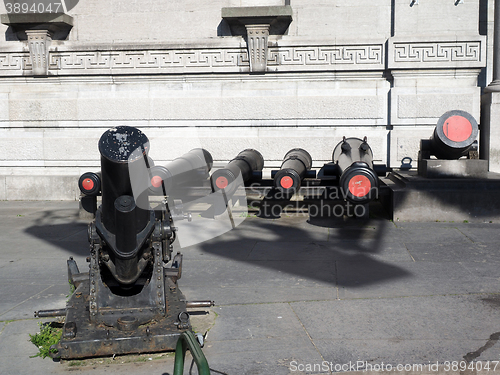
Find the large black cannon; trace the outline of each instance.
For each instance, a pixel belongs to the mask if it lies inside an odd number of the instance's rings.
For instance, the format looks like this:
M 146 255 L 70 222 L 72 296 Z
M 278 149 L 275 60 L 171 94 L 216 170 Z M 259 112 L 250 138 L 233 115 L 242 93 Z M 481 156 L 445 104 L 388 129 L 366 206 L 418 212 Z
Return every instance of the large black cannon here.
M 302 181 L 312 166 L 312 159 L 310 155 L 306 150 L 299 148 L 294 148 L 285 155 L 284 160 L 279 171 L 278 170 L 274 176 L 274 186 L 285 194 L 290 194 L 295 192 L 300 188 Z
M 465 156 L 469 156 L 469 151 L 477 151 L 478 124 L 472 115 L 464 111 L 458 110 L 453 110 L 447 112 L 440 117 L 430 139 L 421 141 L 421 159 L 429 159 L 431 155 L 439 159 L 453 160 Z
M 363 140 L 356 138 L 344 138 L 335 148 L 332 155 L 332 161 L 336 164 L 337 172 L 340 177 L 339 182 L 339 187 L 344 197 L 355 204 L 365 204 L 378 197 L 377 196 L 379 184 L 377 174 L 374 170 L 373 158 L 373 154 L 371 149 L 367 142 L 366 136 Z
M 86 173 L 79 178 L 79 186 L 85 196 L 95 200 L 98 195 L 102 195 L 102 203 L 95 213 L 95 220 L 89 224 L 88 234 L 90 245 L 89 272 L 81 273 L 74 259 L 68 260 L 69 281 L 77 288 L 68 302 L 65 310 L 45 311 L 38 312 L 38 316 L 60 315 L 61 311 L 67 313 L 61 341 L 55 347 L 54 357 L 73 358 L 173 350 L 182 332 L 191 329 L 189 315 L 186 310 L 190 305 L 178 288 L 177 281 L 181 276 L 182 264 L 182 254 L 171 255 L 175 236 L 171 212 L 165 200 L 154 209 L 150 208 L 152 178 L 157 186 L 159 180 L 154 178 L 159 168 L 153 168 L 152 161 L 148 156 L 149 142 L 145 134 L 133 127 L 119 126 L 105 132 L 100 139 L 101 169 L 99 173 Z M 159 183 L 163 194 L 171 186 L 177 185 L 176 176 L 180 176 L 180 182 L 195 181 L 199 178 L 206 178 L 212 162 L 210 154 L 203 150 L 195 150 L 160 171 L 169 173 Z M 206 306 L 210 305 L 209 301 L 200 303 Z
M 241 178 L 242 183 L 249 181 L 257 174 L 262 171 L 264 164 L 263 156 L 257 150 L 251 149 L 246 149 L 240 153 L 223 168 L 214 172 L 211 177 L 212 188 L 214 191 L 225 190 L 229 195 L 238 187 L 233 183 L 239 178 Z
M 465 177 L 469 178 L 474 177 L 482 178 L 486 176 L 488 171 L 488 161 L 479 159 L 477 136 L 478 138 L 478 125 L 474 117 L 470 114 L 461 110 L 453 110 L 445 113 L 440 117 L 430 139 L 422 139 L 420 142 L 420 150 L 418 156 L 418 175 L 425 178 L 460 178 Z
M 177 189 L 183 189 L 186 185 L 193 186 L 198 184 L 208 179 L 210 171 L 213 165 L 213 159 L 211 155 L 207 150 L 201 148 L 197 148 L 192 150 L 180 157 L 175 159 L 166 166 L 151 166 L 150 171 L 150 184 L 149 188 L 152 194 L 161 195 L 168 195 Z

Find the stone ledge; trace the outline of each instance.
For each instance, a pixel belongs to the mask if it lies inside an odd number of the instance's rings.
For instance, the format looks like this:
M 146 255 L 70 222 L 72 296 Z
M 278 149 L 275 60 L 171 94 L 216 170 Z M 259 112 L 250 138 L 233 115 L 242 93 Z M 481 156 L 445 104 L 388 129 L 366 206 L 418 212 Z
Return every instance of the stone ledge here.
M 246 34 L 246 30 L 245 25 L 252 24 L 270 24 L 269 35 L 284 35 L 292 20 L 293 11 L 290 5 L 285 6 L 273 6 L 251 7 L 230 7 L 222 8 L 221 12 L 221 16 L 229 25 L 233 36 L 239 35 L 244 37 Z
M 221 12 L 222 18 L 227 19 L 249 18 L 262 17 L 292 17 L 293 11 L 291 5 L 287 5 L 283 6 L 267 6 L 245 7 L 224 7 Z
M 53 34 L 53 39 L 65 39 L 73 26 L 73 17 L 63 13 L 38 13 L 34 14 L 0 14 L 0 22 L 5 25 L 10 26 L 16 32 L 19 39 L 22 40 L 27 40 L 26 30 L 46 30 Z

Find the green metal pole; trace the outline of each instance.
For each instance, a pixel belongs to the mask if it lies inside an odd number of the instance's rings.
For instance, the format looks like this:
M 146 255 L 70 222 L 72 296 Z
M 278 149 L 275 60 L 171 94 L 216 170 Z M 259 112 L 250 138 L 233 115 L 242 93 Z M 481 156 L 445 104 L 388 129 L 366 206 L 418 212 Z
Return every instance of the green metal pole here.
M 186 351 L 189 347 L 189 349 L 197 366 L 199 375 L 210 375 L 210 371 L 208 363 L 203 353 L 199 344 L 194 335 L 192 331 L 186 331 L 181 334 L 178 340 L 176 346 L 174 364 L 174 370 L 173 375 L 183 375 L 184 369 L 184 363 Z

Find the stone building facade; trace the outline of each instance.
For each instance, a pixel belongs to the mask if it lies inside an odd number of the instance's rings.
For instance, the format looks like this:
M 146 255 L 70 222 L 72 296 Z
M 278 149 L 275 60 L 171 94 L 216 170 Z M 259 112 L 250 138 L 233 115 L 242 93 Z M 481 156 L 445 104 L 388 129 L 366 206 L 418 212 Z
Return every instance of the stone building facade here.
M 376 159 L 393 167 L 399 167 L 403 158 L 411 157 L 415 168 L 420 139 L 429 137 L 439 117 L 446 111 L 457 109 L 468 111 L 480 122 L 482 90 L 491 80 L 493 20 L 493 0 L 215 0 L 211 1 L 173 0 L 166 1 L 138 0 L 81 1 L 65 15 L 39 20 L 9 13 L 1 4 L 3 37 L 0 43 L 0 199 L 76 199 L 79 195 L 76 179 L 81 173 L 99 168 L 98 139 L 106 129 L 119 125 L 136 126 L 145 132 L 151 141 L 151 156 L 158 164 L 173 159 L 199 145 L 210 151 L 218 164 L 228 161 L 244 148 L 256 148 L 264 155 L 267 169 L 277 167 L 290 148 L 301 147 L 309 151 L 317 168 L 330 160 L 333 148 L 345 136 L 367 136 Z

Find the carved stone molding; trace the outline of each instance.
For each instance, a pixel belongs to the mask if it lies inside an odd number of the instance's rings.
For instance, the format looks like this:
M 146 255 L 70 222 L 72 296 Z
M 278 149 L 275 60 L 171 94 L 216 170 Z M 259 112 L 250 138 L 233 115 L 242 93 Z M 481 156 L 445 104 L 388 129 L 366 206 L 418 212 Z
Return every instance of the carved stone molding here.
M 242 46 L 232 46 L 210 47 L 198 49 L 187 48 L 163 49 L 154 48 L 137 50 L 100 47 L 97 51 L 90 48 L 69 49 L 59 45 L 57 49 L 48 52 L 48 70 L 45 74 L 56 76 L 73 75 L 134 75 L 172 73 L 176 74 L 205 73 L 241 73 L 250 71 L 249 51 Z M 254 50 L 255 64 L 262 70 L 266 57 L 268 70 L 275 72 L 313 71 L 384 71 L 385 53 L 383 43 L 360 45 L 311 45 L 307 44 L 295 45 L 275 45 L 265 50 L 267 45 L 263 38 L 258 45 L 254 41 Z M 32 61 L 42 62 L 40 45 L 35 48 L 35 40 L 39 43 L 42 39 L 33 39 L 30 49 L 31 53 L 14 50 L 0 52 L 0 75 L 9 76 L 26 76 L 33 68 Z M 46 40 L 45 49 L 49 44 L 50 40 Z
M 340 70 L 349 69 L 349 66 L 356 65 L 356 69 L 363 69 L 363 65 L 370 66 L 370 68 L 375 68 L 384 69 L 384 49 L 382 44 L 374 44 L 372 45 L 348 45 L 326 46 L 308 46 L 288 48 L 284 47 L 274 48 L 270 48 L 268 66 L 287 66 L 318 67 L 331 66 Z
M 258 25 L 246 25 L 247 33 L 248 57 L 249 55 L 250 71 L 253 72 L 265 72 L 267 67 L 268 51 L 268 43 L 269 31 L 270 25 L 256 24 Z
M 31 62 L 32 74 L 36 76 L 44 76 L 48 74 L 49 48 L 51 41 L 51 33 L 46 30 L 25 30 L 28 38 L 28 45 L 30 53 Z
M 398 40 L 394 38 L 389 39 L 388 52 L 389 57 L 388 62 L 388 69 L 395 69 L 407 68 L 411 69 L 432 68 L 479 68 L 486 66 L 486 49 L 485 36 L 478 36 L 468 38 L 461 38 L 454 40 L 440 39 L 424 41 L 408 41 Z
M 257 28 L 248 28 L 252 33 L 248 40 L 248 49 L 241 43 L 214 45 L 198 48 L 177 46 L 168 48 L 155 45 L 146 46 L 142 49 L 132 49 L 127 45 L 120 46 L 70 45 L 58 44 L 57 49 L 47 52 L 51 40 L 48 31 L 30 31 L 29 53 L 15 47 L 0 51 L 0 76 L 26 76 L 32 71 L 37 75 L 61 76 L 72 75 L 122 75 L 228 73 L 236 74 L 254 71 L 261 72 L 265 70 L 279 73 L 296 72 L 340 71 L 346 72 L 383 71 L 387 69 L 393 71 L 418 70 L 430 72 L 437 68 L 441 70 L 458 68 L 464 71 L 481 68 L 485 63 L 484 55 L 486 50 L 482 37 L 478 35 L 477 40 L 413 42 L 389 42 L 387 53 L 383 40 L 377 43 L 357 44 L 320 45 L 306 42 L 277 41 L 268 46 L 266 28 L 259 24 Z

